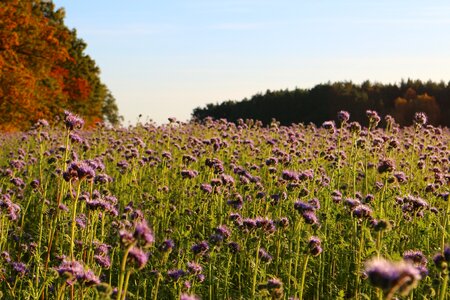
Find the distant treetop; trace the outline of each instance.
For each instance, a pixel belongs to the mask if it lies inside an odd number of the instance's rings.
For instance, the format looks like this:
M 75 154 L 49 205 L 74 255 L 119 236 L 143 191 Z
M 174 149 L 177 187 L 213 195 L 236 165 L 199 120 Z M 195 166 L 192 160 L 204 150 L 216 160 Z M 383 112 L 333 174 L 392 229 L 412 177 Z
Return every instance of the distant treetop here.
M 402 80 L 399 84 L 388 84 L 366 81 L 361 84 L 355 84 L 351 81 L 319 84 L 310 89 L 302 89 L 273 91 L 267 90 L 264 94 L 260 93 L 240 101 L 225 101 L 221 103 L 209 104 L 202 108 L 198 107 L 193 110 L 192 117 L 199 120 L 209 117 L 217 119 L 224 118 L 230 121 L 235 121 L 239 119 L 253 119 L 262 121 L 264 124 L 268 124 L 274 119 L 285 125 L 296 123 L 313 123 L 320 126 L 324 121 L 336 119 L 339 111 L 346 111 L 350 113 L 352 121 L 357 121 L 363 124 L 367 123 L 366 110 L 376 110 L 381 116 L 390 115 L 401 125 L 411 125 L 416 112 L 424 112 L 428 117 L 428 122 L 433 125 L 450 126 L 450 83 L 414 80 Z

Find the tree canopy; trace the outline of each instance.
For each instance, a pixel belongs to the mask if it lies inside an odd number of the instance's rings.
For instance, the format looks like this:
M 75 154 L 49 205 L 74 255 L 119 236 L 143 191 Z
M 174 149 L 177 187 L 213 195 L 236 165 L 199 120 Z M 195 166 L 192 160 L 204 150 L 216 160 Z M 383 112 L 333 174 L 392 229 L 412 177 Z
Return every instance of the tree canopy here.
M 56 10 L 52 1 L 36 0 L 23 1 L 19 0 L 1 0 L 0 6 L 0 131 L 7 131 L 24 130 L 39 119 L 44 118 L 51 122 L 57 115 L 61 115 L 62 111 L 69 110 L 83 116 L 87 126 L 91 126 L 100 121 L 106 121 L 115 124 L 120 123 L 120 118 L 115 100 L 108 88 L 100 81 L 100 70 L 93 59 L 85 53 L 86 43 L 78 37 L 75 29 L 71 30 L 64 24 L 65 12 L 62 8 Z
M 209 103 L 204 108 L 199 107 L 195 108 L 192 114 L 193 118 L 201 120 L 207 117 L 212 117 L 216 119 L 225 118 L 232 122 L 240 118 L 260 120 L 265 124 L 269 124 L 274 119 L 285 125 L 293 123 L 312 123 L 319 125 L 325 121 L 335 119 L 338 111 L 343 110 L 350 112 L 352 119 L 363 124 L 367 123 L 366 110 L 374 110 L 383 115 L 392 115 L 400 125 L 410 125 L 413 119 L 414 113 L 421 111 L 427 113 L 430 124 L 437 125 L 450 126 L 450 83 L 413 80 L 409 79 L 396 84 L 385 84 L 367 81 L 360 84 L 355 84 L 351 82 L 340 82 L 319 84 L 310 89 L 302 89 L 273 91 L 267 90 L 264 94 L 260 93 L 240 101 L 234 101 L 230 100 L 215 104 Z

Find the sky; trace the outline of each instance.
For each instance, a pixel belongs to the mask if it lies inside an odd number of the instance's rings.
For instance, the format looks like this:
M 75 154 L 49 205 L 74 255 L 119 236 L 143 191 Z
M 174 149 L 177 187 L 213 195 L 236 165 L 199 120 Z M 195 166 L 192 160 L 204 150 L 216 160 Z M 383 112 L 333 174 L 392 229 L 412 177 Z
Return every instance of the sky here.
M 88 44 L 86 51 L 96 62 L 101 70 L 101 78 L 116 98 L 125 125 L 135 123 L 142 114 L 141 121 L 152 120 L 158 123 L 166 123 L 169 116 L 184 121 L 189 119 L 194 108 L 203 107 L 208 103 L 219 103 L 225 100 L 237 100 L 270 90 L 310 88 L 319 83 L 350 80 L 358 84 L 366 80 L 392 84 L 407 78 L 448 82 L 450 78 L 450 1 L 382 0 L 373 1 L 361 0 L 128 0 L 54 0 L 56 7 L 64 7 L 66 12 L 66 25 L 77 30 L 78 36 Z

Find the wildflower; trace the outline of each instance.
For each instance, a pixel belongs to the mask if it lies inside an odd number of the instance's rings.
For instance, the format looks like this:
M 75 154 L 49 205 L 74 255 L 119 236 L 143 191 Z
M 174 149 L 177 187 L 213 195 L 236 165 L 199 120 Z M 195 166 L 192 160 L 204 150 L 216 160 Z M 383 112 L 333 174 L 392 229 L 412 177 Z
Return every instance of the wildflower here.
M 94 254 L 94 258 L 95 262 L 103 268 L 108 269 L 111 267 L 111 262 L 109 256 L 95 255 Z
M 135 230 L 133 236 L 136 239 L 141 242 L 142 246 L 145 247 L 149 247 L 154 242 L 154 238 L 152 230 L 149 227 L 146 220 L 145 219 L 139 222 L 136 222 L 135 226 Z
M 273 259 L 271 255 L 263 248 L 260 248 L 258 252 L 258 255 L 261 260 L 261 261 L 265 262 L 269 262 Z
M 276 221 L 277 225 L 278 225 L 283 228 L 285 228 L 289 227 L 289 219 L 286 217 L 282 217 Z
M 175 245 L 174 241 L 170 239 L 165 239 L 167 240 L 163 241 L 159 248 L 161 252 L 171 252 Z
M 24 263 L 20 262 L 14 262 L 10 265 L 12 265 L 13 270 L 17 275 L 21 277 L 28 273 L 28 269 Z
M 336 128 L 335 125 L 336 124 L 332 121 L 325 121 L 322 125 L 322 127 L 332 133 L 334 133 Z
M 376 111 L 368 110 L 367 109 L 366 114 L 369 119 L 369 121 L 371 128 L 373 128 L 377 127 L 377 126 L 381 120 L 381 119 Z
M 339 111 L 337 115 L 338 116 L 338 120 L 342 123 L 343 123 L 347 122 L 350 118 L 350 114 L 346 111 Z
M 93 168 L 86 162 L 85 161 L 83 162 L 73 162 L 69 165 L 67 169 L 63 174 L 63 178 L 67 181 L 78 180 L 87 179 L 89 180 L 94 178 L 95 176 L 95 172 Z
M 203 192 L 208 193 L 212 193 L 213 189 L 211 185 L 206 183 L 204 183 L 200 185 L 200 188 Z
M 421 127 L 427 123 L 427 117 L 425 113 L 423 112 L 416 112 L 414 116 L 414 123 L 417 127 Z
M 194 253 L 195 254 L 203 255 L 204 254 L 209 250 L 209 246 L 207 242 L 205 241 L 203 241 L 199 243 L 192 246 L 191 249 Z
M 282 179 L 288 181 L 295 181 L 299 179 L 299 177 L 297 173 L 293 171 L 288 170 L 284 170 L 282 173 Z
M 81 263 L 77 261 L 68 261 L 64 259 L 63 260 L 59 267 L 55 268 L 59 275 L 67 277 L 66 282 L 67 284 L 72 285 L 77 281 L 83 282 L 85 284 L 89 285 L 93 285 L 100 284 L 100 281 L 91 270 L 85 269 Z
M 381 289 L 387 294 L 391 296 L 397 292 L 398 292 L 402 295 L 407 295 L 411 290 L 417 286 L 418 282 L 421 278 L 420 271 L 407 261 L 394 262 L 388 261 L 382 258 L 374 258 L 366 263 L 366 272 L 372 284 Z
M 7 251 L 2 251 L 4 252 L 1 252 L 0 256 L 5 262 L 10 263 L 11 260 L 10 255 Z
M 83 228 L 81 229 L 85 229 L 86 228 L 87 218 L 85 214 L 79 214 L 76 218 L 75 220 L 78 227 Z
M 314 204 L 304 202 L 300 200 L 294 203 L 294 209 L 296 209 L 299 213 L 303 213 L 309 211 L 314 212 L 316 208 L 312 205 Z
M 176 281 L 181 278 L 181 277 L 185 275 L 185 272 L 183 270 L 179 269 L 174 269 L 167 271 L 167 274 L 169 278 L 175 281 Z
M 302 216 L 307 224 L 315 225 L 319 224 L 318 218 L 314 212 L 315 211 L 306 211 L 302 213 Z
M 77 143 L 82 144 L 84 140 L 83 139 L 80 135 L 76 134 L 78 133 L 71 132 L 69 135 L 69 139 L 70 139 L 72 143 Z
M 228 185 L 233 186 L 235 183 L 234 178 L 232 176 L 224 174 L 221 174 L 220 178 L 222 182 L 223 185 Z
M 198 177 L 198 171 L 194 170 L 183 170 L 179 173 L 181 173 L 182 178 L 187 179 L 191 179 L 196 177 L 197 175 Z
M 396 178 L 399 183 L 403 183 L 407 181 L 407 176 L 402 172 L 396 172 L 393 174 L 395 178 Z
M 426 277 L 427 273 L 428 275 L 427 264 L 428 260 L 427 259 L 423 254 L 421 251 L 415 250 L 406 250 L 403 255 L 403 259 L 410 262 L 411 263 L 418 269 L 420 273 L 422 278 Z
M 35 126 L 36 128 L 47 127 L 49 126 L 49 124 L 47 120 L 43 119 L 39 119 L 36 123 Z
M 65 116 L 64 122 L 66 127 L 68 130 L 79 129 L 84 125 L 84 120 L 79 117 L 68 111 L 66 111 L 64 112 Z
M 188 295 L 190 294 L 183 293 L 182 295 L 181 293 L 180 300 L 200 300 L 200 298 L 195 295 Z
M 309 243 L 308 243 L 310 254 L 313 256 L 317 256 L 321 254 L 322 253 L 321 242 L 319 238 L 314 236 L 313 236 L 309 239 Z
M 227 226 L 225 225 L 220 225 L 220 226 L 215 229 L 215 230 L 217 234 L 222 236 L 225 239 L 229 238 L 231 234 L 231 233 Z
M 358 134 L 361 130 L 361 125 L 357 122 L 352 122 L 349 124 L 349 128 L 352 133 Z
M 256 220 L 249 218 L 247 218 L 242 221 L 243 226 L 247 229 L 255 229 L 257 226 Z
M 200 274 L 202 271 L 202 266 L 195 262 L 188 262 L 187 264 L 189 273 L 192 274 Z
M 450 247 L 445 245 L 443 253 L 437 253 L 433 258 L 433 260 L 435 264 L 439 269 L 444 270 L 447 268 L 450 272 Z
M 147 253 L 142 250 L 141 248 L 137 247 L 132 247 L 129 252 L 128 255 L 128 260 L 130 260 L 133 264 L 136 269 L 140 270 L 147 264 L 148 258 L 149 258 Z
M 372 210 L 369 206 L 361 204 L 354 207 L 353 206 L 352 212 L 354 216 L 361 219 L 362 218 L 367 218 L 371 216 L 372 214 Z
M 281 280 L 277 278 L 269 278 L 266 284 L 263 284 L 258 287 L 261 289 L 267 289 L 270 293 L 272 299 L 282 299 L 284 294 L 283 293 L 283 284 Z
M 388 172 L 392 172 L 395 168 L 395 163 L 393 160 L 389 159 L 384 159 L 380 161 L 378 165 L 378 171 L 380 174 Z
M 236 253 L 240 251 L 240 245 L 238 243 L 234 242 L 230 242 L 229 244 L 228 242 L 228 246 L 229 248 L 231 253 Z

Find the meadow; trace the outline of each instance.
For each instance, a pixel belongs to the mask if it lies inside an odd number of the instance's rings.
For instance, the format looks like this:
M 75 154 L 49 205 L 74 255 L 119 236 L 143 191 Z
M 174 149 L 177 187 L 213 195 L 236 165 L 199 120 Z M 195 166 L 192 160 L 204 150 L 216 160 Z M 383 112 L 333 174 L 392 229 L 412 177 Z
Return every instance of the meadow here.
M 450 184 L 450 129 L 428 126 L 425 114 L 416 113 L 414 126 L 401 128 L 388 115 L 382 128 L 377 112 L 367 111 L 368 128 L 352 121 L 347 112 L 339 112 L 337 123 L 329 121 L 320 126 L 296 124 L 284 127 L 275 121 L 268 127 L 254 120 L 240 120 L 236 124 L 222 120 L 184 123 L 172 119 L 165 125 L 149 123 L 123 128 L 112 128 L 102 125 L 92 130 L 83 130 L 83 119 L 68 112 L 57 125 L 51 126 L 42 119 L 29 132 L 1 136 L 0 145 L 0 295 L 5 299 L 392 299 L 450 299 L 448 279 L 450 264 Z

